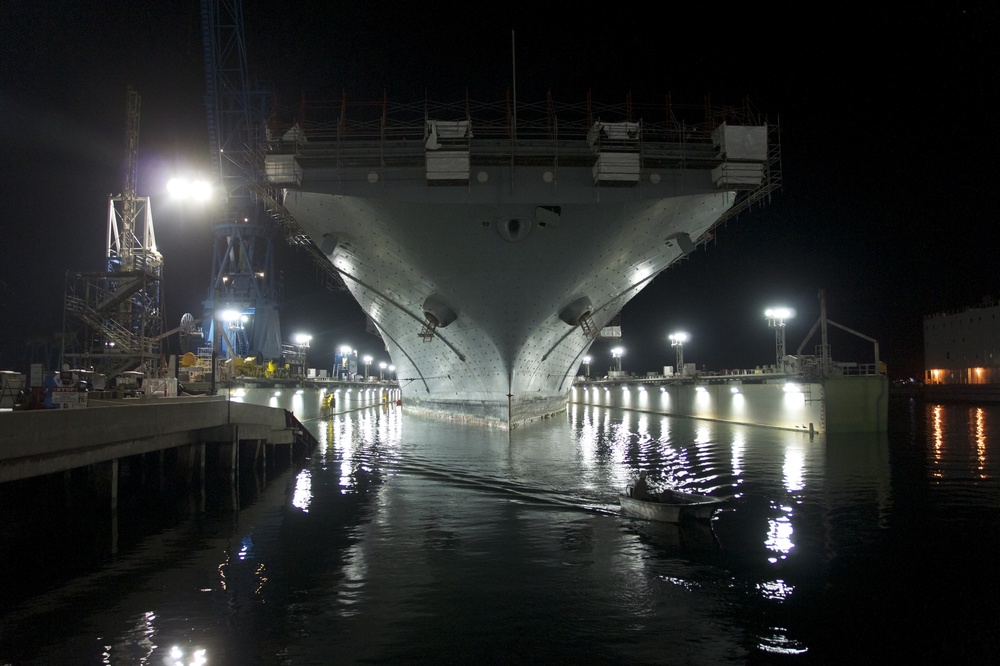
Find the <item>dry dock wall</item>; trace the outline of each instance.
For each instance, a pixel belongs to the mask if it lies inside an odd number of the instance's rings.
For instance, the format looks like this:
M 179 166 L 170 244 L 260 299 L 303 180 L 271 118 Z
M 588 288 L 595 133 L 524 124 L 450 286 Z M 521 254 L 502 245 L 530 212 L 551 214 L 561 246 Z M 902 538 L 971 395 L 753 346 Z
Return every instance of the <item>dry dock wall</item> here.
M 390 402 L 394 403 L 399 397 L 399 389 L 393 386 L 357 383 L 317 382 L 302 386 L 277 386 L 265 388 L 249 386 L 224 387 L 218 390 L 218 396 L 230 397 L 234 403 L 254 404 L 287 410 L 303 422 Z
M 888 388 L 885 376 L 828 379 L 814 382 L 783 380 L 767 383 L 707 382 L 670 383 L 634 381 L 630 382 L 593 382 L 574 386 L 569 395 L 569 403 L 612 407 L 668 415 L 795 430 L 818 432 L 876 432 L 886 430 Z
M 888 428 L 888 410 L 889 392 L 888 379 L 884 374 L 868 376 L 833 378 L 824 380 L 825 400 L 825 407 L 829 432 L 886 432 Z

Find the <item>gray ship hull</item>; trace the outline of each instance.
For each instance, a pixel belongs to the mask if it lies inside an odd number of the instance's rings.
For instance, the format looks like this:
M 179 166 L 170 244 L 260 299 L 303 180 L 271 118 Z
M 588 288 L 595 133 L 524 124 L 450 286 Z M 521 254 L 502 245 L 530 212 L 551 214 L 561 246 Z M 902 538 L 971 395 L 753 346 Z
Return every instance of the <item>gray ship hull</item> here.
M 573 378 L 598 332 L 652 279 L 691 250 L 738 200 L 738 188 L 721 187 L 709 164 L 703 168 L 659 168 L 646 166 L 617 183 L 614 173 L 605 182 L 594 163 L 564 166 L 475 162 L 475 148 L 448 162 L 440 179 L 425 148 L 421 162 L 386 168 L 314 158 L 311 162 L 299 146 L 294 183 L 283 191 L 282 206 L 329 261 L 382 336 L 399 378 L 404 409 L 508 428 L 564 410 Z

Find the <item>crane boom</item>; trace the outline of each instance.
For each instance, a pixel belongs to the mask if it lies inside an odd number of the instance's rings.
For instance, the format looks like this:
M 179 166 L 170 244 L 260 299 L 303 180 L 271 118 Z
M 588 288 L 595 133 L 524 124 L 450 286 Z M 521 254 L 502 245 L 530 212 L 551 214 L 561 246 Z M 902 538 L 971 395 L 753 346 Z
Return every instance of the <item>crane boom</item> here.
M 137 91 L 129 86 L 127 95 L 126 112 L 126 168 L 122 203 L 123 211 L 123 234 L 130 238 L 134 237 L 137 200 L 137 191 L 136 187 L 138 160 L 138 143 L 141 99 Z

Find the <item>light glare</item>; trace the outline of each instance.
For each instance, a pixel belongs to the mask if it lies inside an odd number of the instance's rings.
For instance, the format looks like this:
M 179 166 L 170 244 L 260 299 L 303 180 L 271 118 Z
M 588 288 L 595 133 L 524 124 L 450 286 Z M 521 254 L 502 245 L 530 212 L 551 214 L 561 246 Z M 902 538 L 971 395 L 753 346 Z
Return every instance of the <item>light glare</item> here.
M 204 202 L 210 199 L 212 192 L 212 186 L 206 181 L 198 179 L 193 180 L 182 177 L 174 177 L 169 180 L 167 184 L 167 190 L 171 197 L 180 200 L 200 202 Z
M 795 315 L 795 310 L 787 307 L 776 307 L 772 308 L 765 309 L 765 317 L 781 320 L 793 318 Z

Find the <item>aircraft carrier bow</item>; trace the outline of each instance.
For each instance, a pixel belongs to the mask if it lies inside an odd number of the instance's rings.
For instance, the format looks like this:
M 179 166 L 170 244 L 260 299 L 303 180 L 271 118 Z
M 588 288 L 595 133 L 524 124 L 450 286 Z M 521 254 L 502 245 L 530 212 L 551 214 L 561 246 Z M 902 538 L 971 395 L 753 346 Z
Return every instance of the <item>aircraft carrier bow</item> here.
M 746 113 L 700 109 L 700 122 L 679 121 L 671 108 L 557 106 L 550 101 L 539 105 L 441 104 L 342 106 L 324 123 L 315 112 L 301 114 L 298 123 L 270 128 L 264 170 L 275 198 L 272 208 L 320 251 L 379 330 L 397 370 L 405 409 L 509 428 L 563 410 L 582 358 L 609 321 L 653 278 L 704 242 L 715 225 L 769 196 L 780 183 L 777 127 Z

